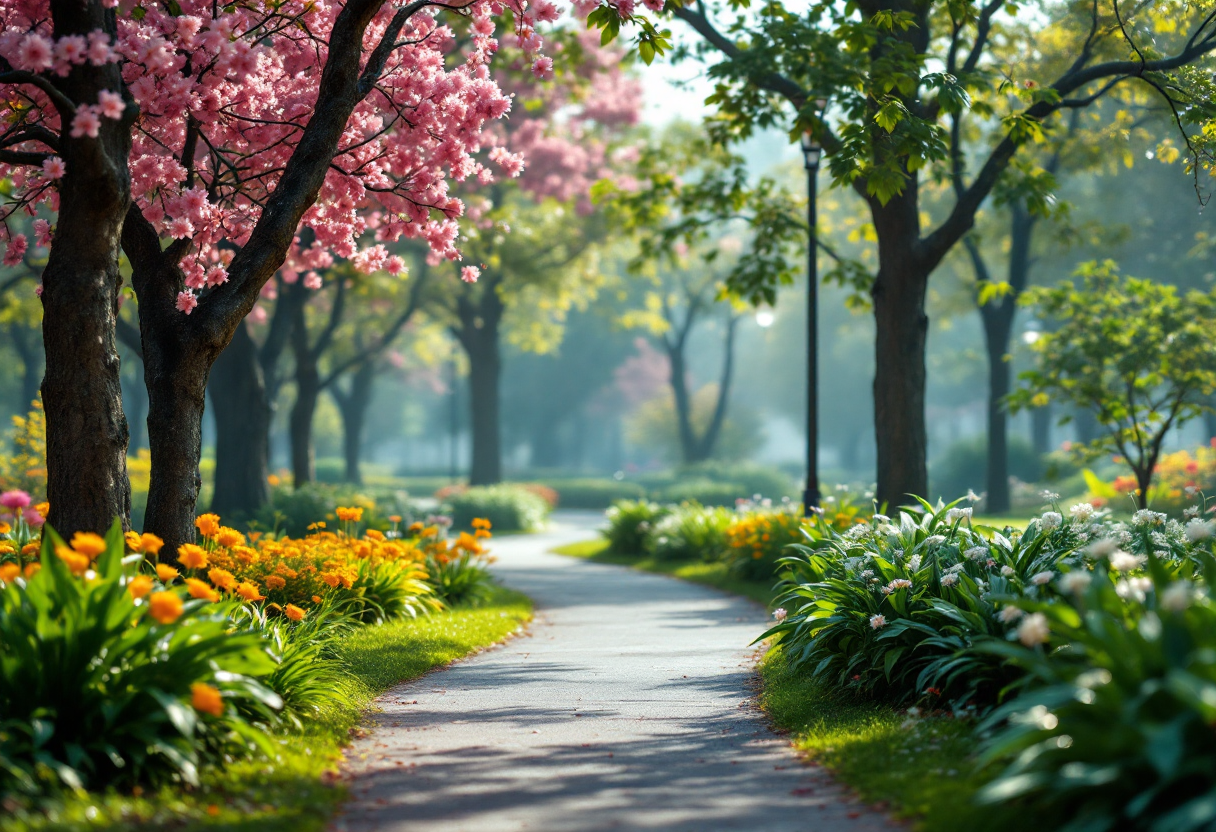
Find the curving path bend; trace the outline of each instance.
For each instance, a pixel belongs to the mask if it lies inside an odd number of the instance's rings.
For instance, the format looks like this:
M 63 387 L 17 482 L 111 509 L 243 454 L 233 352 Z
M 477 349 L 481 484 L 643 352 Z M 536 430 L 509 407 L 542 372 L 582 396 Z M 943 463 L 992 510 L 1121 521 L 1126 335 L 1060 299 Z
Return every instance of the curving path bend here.
M 747 646 L 764 625 L 764 612 L 751 602 L 681 581 L 548 553 L 552 547 L 590 538 L 601 515 L 562 513 L 546 534 L 495 539 L 496 573 L 505 584 L 533 597 L 537 613 L 528 635 L 387 692 L 370 718 L 373 731 L 349 750 L 345 775 L 351 799 L 333 825 L 334 832 L 460 832 L 644 830 L 762 830 L 766 832 L 870 832 L 900 828 L 883 815 L 853 801 L 820 768 L 801 764 L 789 744 L 768 730 L 749 688 L 756 651 Z

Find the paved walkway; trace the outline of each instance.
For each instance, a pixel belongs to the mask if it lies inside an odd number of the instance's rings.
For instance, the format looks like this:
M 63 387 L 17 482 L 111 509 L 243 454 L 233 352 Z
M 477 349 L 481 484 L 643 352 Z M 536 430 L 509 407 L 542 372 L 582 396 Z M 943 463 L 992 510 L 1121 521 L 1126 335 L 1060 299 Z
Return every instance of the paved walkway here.
M 897 828 L 879 814 L 847 800 L 821 769 L 800 764 L 789 745 L 768 730 L 748 688 L 755 652 L 747 646 L 764 625 L 764 613 L 750 602 L 677 580 L 546 553 L 553 546 L 590 538 L 598 516 L 565 514 L 544 535 L 496 538 L 497 572 L 504 583 L 533 597 L 538 612 L 528 635 L 388 692 L 371 718 L 374 731 L 347 754 L 351 801 L 333 826 L 340 832 L 563 830 L 808 830 L 812 832 L 867 832 Z

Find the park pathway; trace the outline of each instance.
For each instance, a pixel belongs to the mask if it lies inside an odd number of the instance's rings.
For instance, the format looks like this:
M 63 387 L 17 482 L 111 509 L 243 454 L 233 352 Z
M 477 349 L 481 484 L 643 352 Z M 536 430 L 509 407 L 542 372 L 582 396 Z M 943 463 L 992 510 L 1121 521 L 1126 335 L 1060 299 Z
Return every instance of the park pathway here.
M 495 538 L 496 572 L 504 583 L 533 597 L 537 613 L 527 635 L 388 692 L 371 718 L 373 731 L 349 750 L 346 774 L 351 799 L 332 827 L 338 832 L 463 832 L 638 830 L 865 832 L 898 828 L 881 814 L 849 800 L 821 768 L 801 764 L 787 742 L 769 731 L 748 687 L 755 651 L 747 646 L 764 625 L 764 613 L 751 602 L 678 580 L 547 553 L 552 547 L 592 537 L 599 515 L 563 513 L 543 535 Z

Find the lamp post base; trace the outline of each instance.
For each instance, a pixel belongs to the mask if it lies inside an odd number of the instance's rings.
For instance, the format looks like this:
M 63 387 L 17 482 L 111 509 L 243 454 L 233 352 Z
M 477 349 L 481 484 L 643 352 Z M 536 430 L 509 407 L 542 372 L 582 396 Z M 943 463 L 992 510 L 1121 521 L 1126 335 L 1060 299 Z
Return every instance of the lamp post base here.
M 818 512 L 821 498 L 820 492 L 817 484 L 812 486 L 810 485 L 804 490 L 802 499 L 804 512 L 804 516 L 809 517 Z

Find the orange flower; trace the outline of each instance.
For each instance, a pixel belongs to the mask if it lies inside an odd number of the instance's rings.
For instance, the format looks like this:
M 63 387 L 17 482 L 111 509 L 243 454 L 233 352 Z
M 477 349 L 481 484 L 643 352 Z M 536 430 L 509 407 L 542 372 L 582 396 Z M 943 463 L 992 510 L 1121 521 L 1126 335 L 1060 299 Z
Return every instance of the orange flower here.
M 271 591 L 283 589 L 287 582 L 281 577 L 277 575 L 270 575 L 265 578 L 265 582 L 267 586 Z
M 185 582 L 190 595 L 195 598 L 207 600 L 211 602 L 215 602 L 219 600 L 221 596 L 203 581 L 193 578 L 187 578 Z
M 41 548 L 41 543 L 38 541 L 33 541 L 23 546 L 21 550 L 21 555 L 28 555 L 37 554 Z
M 24 572 L 26 579 L 31 578 L 41 570 L 41 564 L 37 562 L 32 562 L 26 565 Z
M 160 624 L 172 624 L 183 614 L 183 604 L 181 598 L 173 591 L 161 591 L 152 594 L 149 600 L 149 615 Z
M 321 572 L 320 579 L 333 588 L 337 587 L 341 581 L 340 577 L 335 572 Z
M 208 555 L 201 547 L 194 544 L 183 544 L 178 551 L 178 559 L 181 564 L 187 568 L 192 569 L 201 569 L 208 565 Z
M 339 520 L 358 522 L 362 519 L 364 509 L 360 507 L 337 507 L 336 514 Z
M 239 584 L 236 589 L 237 594 L 246 600 L 252 602 L 265 599 L 260 593 L 257 584 L 247 581 Z
M 135 552 L 140 552 L 140 537 L 135 531 L 129 531 L 124 534 L 124 541 L 129 549 Z
M 164 544 L 164 541 L 156 535 L 149 533 L 143 533 L 140 537 L 140 551 L 153 556 L 157 556 Z
M 424 523 L 417 521 L 408 526 L 408 531 L 416 534 L 423 531 L 425 527 Z
M 267 478 L 268 484 L 272 487 L 278 486 L 281 482 L 281 478 L 274 474 L 270 474 Z
M 213 568 L 208 572 L 208 577 L 212 584 L 220 589 L 229 590 L 235 589 L 238 583 L 232 573 L 226 570 L 218 568 Z
M 143 598 L 151 592 L 154 586 L 154 583 L 151 578 L 145 575 L 137 575 L 132 579 L 128 585 L 128 590 L 134 599 L 138 599 Z
M 11 527 L 9 523 L 0 520 L 0 534 L 7 534 L 11 532 Z
M 91 560 L 106 550 L 106 542 L 101 536 L 91 532 L 78 532 L 72 537 L 71 546 L 77 553 L 85 556 Z
M 244 545 L 246 539 L 244 535 L 237 530 L 229 527 L 221 527 L 215 537 L 217 543 L 226 548 L 231 548 L 237 546 Z
M 90 561 L 89 557 L 65 546 L 57 546 L 56 553 L 73 574 L 80 575 L 89 569 Z
M 10 562 L 8 563 L 0 564 L 0 582 L 4 583 L 8 583 L 20 575 L 21 571 L 20 564 Z
M 203 536 L 208 538 L 213 537 L 217 534 L 221 527 L 218 515 L 211 513 L 207 513 L 196 518 L 195 525 Z
M 50 503 L 45 501 L 34 505 L 34 510 L 45 519 L 49 515 Z
M 490 520 L 486 518 L 475 518 L 471 524 L 474 529 L 483 529 L 488 530 L 492 528 L 492 525 Z
M 195 710 L 218 718 L 223 715 L 224 705 L 220 691 L 213 686 L 203 683 L 192 683 L 191 688 L 191 703 Z
M 323 521 L 319 521 L 309 525 L 307 528 L 310 531 L 322 530 L 326 528 L 326 523 Z
M 319 604 L 322 603 L 322 598 L 318 595 L 313 595 L 312 598 L 313 603 Z
M 288 604 L 284 609 L 284 613 L 290 620 L 298 622 L 306 616 L 306 611 L 299 607 L 293 604 Z
M 396 524 L 402 522 L 402 516 L 398 515 L 390 515 L 388 518 L 391 523 Z
M 377 530 L 371 529 L 366 531 L 365 536 L 369 538 L 377 541 L 381 541 L 385 540 L 385 535 Z
M 157 564 L 155 568 L 158 578 L 164 583 L 168 583 L 179 576 L 179 570 L 166 564 Z

